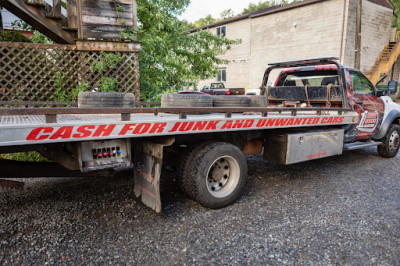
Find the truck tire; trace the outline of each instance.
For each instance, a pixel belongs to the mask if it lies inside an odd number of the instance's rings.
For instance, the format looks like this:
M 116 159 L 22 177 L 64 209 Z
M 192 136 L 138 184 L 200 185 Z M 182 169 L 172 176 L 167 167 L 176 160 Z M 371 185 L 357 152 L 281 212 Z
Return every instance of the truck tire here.
M 225 207 L 236 201 L 241 194 L 245 186 L 247 175 L 247 164 L 245 158 L 240 150 L 235 146 L 229 143 L 221 142 L 215 142 L 202 146 L 194 151 L 187 161 L 187 169 L 183 174 L 186 193 L 192 198 L 204 206 L 215 209 Z
M 189 94 L 163 94 L 161 100 L 161 107 L 212 107 L 213 102 L 211 96 L 206 94 L 198 94 L 192 93 L 194 94 L 187 93 Z
M 122 107 L 131 108 L 135 107 L 135 99 L 134 94 L 130 93 L 125 93 L 103 92 L 80 92 L 78 95 L 78 107 L 85 108 L 100 107 L 98 108 L 105 107 Z
M 184 178 L 184 176 L 189 176 L 190 165 L 192 164 L 194 156 L 200 151 L 202 150 L 204 146 L 208 145 L 213 142 L 211 141 L 206 141 L 199 144 L 200 143 L 195 143 L 187 146 L 185 150 L 182 153 L 182 154 L 179 159 L 179 164 L 177 170 L 177 180 L 179 184 L 181 191 L 188 195 L 189 197 L 194 198 L 194 197 L 191 192 L 191 179 L 189 178 Z
M 258 95 L 247 95 L 247 96 L 250 100 L 250 106 L 253 107 L 267 107 L 268 105 L 268 101 L 266 96 Z
M 387 134 L 382 140 L 382 145 L 378 146 L 378 154 L 383 157 L 387 158 L 391 158 L 395 156 L 398 153 L 400 145 L 400 126 L 393 124 L 390 128 Z
M 212 95 L 213 101 L 213 106 L 216 107 L 250 107 L 250 105 L 251 101 L 249 97 L 245 96 L 237 96 L 219 95 L 214 95 L 213 97 Z

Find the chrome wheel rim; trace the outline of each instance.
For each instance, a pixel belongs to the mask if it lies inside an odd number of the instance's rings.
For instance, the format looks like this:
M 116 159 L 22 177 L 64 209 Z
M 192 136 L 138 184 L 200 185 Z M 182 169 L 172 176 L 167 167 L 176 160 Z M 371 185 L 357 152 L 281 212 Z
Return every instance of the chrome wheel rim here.
M 233 157 L 229 156 L 221 156 L 214 161 L 209 168 L 207 172 L 206 185 L 208 190 L 211 195 L 218 198 L 222 198 L 227 196 L 231 194 L 235 189 L 239 181 L 240 177 L 240 168 L 239 164 Z
M 389 150 L 392 152 L 396 151 L 398 149 L 400 142 L 400 138 L 399 134 L 397 130 L 394 130 L 390 136 L 389 141 Z

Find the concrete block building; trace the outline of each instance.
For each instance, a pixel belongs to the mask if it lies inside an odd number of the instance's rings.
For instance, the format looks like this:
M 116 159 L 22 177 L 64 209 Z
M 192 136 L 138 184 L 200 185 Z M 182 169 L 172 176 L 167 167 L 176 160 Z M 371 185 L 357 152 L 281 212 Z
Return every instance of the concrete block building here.
M 400 80 L 400 63 L 396 54 L 392 55 L 395 47 L 399 48 L 398 33 L 396 38 L 396 29 L 392 28 L 392 20 L 394 8 L 390 0 L 308 0 L 286 6 L 277 6 L 215 23 L 190 31 L 207 30 L 231 39 L 242 39 L 241 44 L 235 46 L 221 57 L 229 62 L 225 65 L 219 66 L 221 73 L 212 79 L 201 81 L 198 85 L 199 89 L 207 82 L 223 81 L 227 87 L 258 88 L 268 63 L 280 61 L 286 61 L 307 58 L 333 56 L 340 58 L 340 62 L 345 65 L 357 67 L 371 76 L 375 75 L 379 77 L 386 75 Z M 386 71 L 379 69 L 380 61 L 387 59 L 383 55 L 389 53 L 388 56 L 396 57 L 395 63 Z M 361 13 L 357 17 L 357 11 Z M 360 36 L 358 41 L 356 35 Z

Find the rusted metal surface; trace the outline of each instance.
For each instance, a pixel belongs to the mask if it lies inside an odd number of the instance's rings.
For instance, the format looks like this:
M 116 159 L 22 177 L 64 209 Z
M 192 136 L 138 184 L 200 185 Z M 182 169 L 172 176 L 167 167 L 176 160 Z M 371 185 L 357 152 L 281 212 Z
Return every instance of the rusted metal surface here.
M 251 141 L 246 141 L 244 146 L 242 149 L 242 153 L 245 155 L 251 155 L 260 154 L 262 151 L 263 145 L 263 141 L 261 140 L 249 140 Z
M 131 114 L 129 113 L 121 113 L 121 121 L 130 121 L 131 119 L 130 118 Z
M 75 102 L 66 102 L 46 101 L 0 101 L 0 106 L 44 106 L 77 106 L 77 103 Z
M 56 114 L 46 114 L 45 117 L 46 123 L 57 123 L 57 119 Z
M 340 87 L 341 103 L 342 107 L 351 109 L 347 97 L 347 93 L 345 75 L 345 69 L 343 65 L 337 61 L 340 60 L 336 57 L 322 57 L 320 58 L 316 58 L 299 60 L 293 61 L 270 63 L 268 68 L 265 70 L 261 87 L 261 91 L 266 91 L 269 77 L 272 70 L 281 68 L 285 68 L 305 66 L 326 65 L 335 65 L 339 76 L 338 83 Z
M 74 107 L 78 106 L 77 102 L 68 102 L 48 101 L 0 101 L 0 106 L 20 106 L 24 107 L 27 106 L 38 106 L 47 107 L 47 106 L 51 107 L 58 106 L 70 106 Z M 138 107 L 147 106 L 156 106 L 162 104 L 159 102 L 137 102 L 134 104 Z
M 136 100 L 139 101 L 139 69 L 137 49 L 133 49 L 132 52 L 118 52 L 122 58 L 121 62 L 117 64 L 115 69 L 106 68 L 104 72 L 94 71 L 93 66 L 97 63 L 102 62 L 102 51 L 81 51 L 76 45 L 44 44 L 0 42 L 0 101 L 54 101 L 58 99 L 61 92 L 65 92 L 67 95 L 72 93 L 72 90 L 83 84 L 87 84 L 87 90 L 97 87 L 102 77 L 112 77 L 116 79 L 118 83 L 115 89 L 118 92 L 132 92 L 137 96 Z
M 171 107 L 149 108 L 127 108 L 112 107 L 108 108 L 0 108 L 0 115 L 45 115 L 54 114 L 58 115 L 63 114 L 120 114 L 124 113 L 128 114 L 141 113 L 168 113 L 185 114 L 201 113 L 205 114 L 210 112 L 217 113 L 232 113 L 255 112 L 267 113 L 270 112 L 315 111 L 352 111 L 351 109 L 341 108 L 303 107 L 305 108 L 295 107 L 214 107 L 211 109 L 207 107 Z
M 144 204 L 159 213 L 161 212 L 161 205 L 160 188 L 159 188 L 162 164 L 164 146 L 170 146 L 174 143 L 175 139 L 174 137 L 165 137 L 159 142 L 152 142 L 142 141 L 134 144 L 134 149 L 135 154 L 134 159 L 134 166 L 135 188 L 134 187 L 135 196 L 141 199 Z

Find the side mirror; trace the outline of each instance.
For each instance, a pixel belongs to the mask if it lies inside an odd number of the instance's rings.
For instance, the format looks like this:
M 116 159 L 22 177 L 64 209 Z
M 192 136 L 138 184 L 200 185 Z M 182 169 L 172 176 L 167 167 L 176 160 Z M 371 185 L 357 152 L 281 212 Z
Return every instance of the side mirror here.
M 378 90 L 376 94 L 377 98 L 378 97 L 384 96 L 388 94 L 388 90 Z
M 395 94 L 397 92 L 398 82 L 397 80 L 392 80 L 390 81 L 389 81 L 388 85 L 388 89 L 390 94 Z

